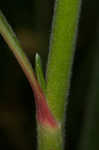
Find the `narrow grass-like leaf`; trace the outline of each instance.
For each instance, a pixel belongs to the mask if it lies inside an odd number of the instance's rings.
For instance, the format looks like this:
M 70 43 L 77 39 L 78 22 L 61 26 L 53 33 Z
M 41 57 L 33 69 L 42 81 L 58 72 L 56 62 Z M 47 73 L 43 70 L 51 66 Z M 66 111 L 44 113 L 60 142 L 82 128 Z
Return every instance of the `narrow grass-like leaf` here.
M 22 49 L 22 47 L 20 45 L 19 41 L 17 39 L 15 34 L 10 26 L 7 21 L 2 12 L 0 10 L 0 33 L 8 45 L 12 51 L 17 60 L 22 68 L 27 78 L 30 83 L 30 84 L 32 87 L 32 88 L 36 86 L 35 77 L 32 66 L 29 61 L 27 57 Z
M 38 53 L 36 53 L 35 60 L 35 67 L 37 79 L 41 87 L 45 94 L 46 89 L 46 85 L 43 72 L 42 67 L 41 59 Z

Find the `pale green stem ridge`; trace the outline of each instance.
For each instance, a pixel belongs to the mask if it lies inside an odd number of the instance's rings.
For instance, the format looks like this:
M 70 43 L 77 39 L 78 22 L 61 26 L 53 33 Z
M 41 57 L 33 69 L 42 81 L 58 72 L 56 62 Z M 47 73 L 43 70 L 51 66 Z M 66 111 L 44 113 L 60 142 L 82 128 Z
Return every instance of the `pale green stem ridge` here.
M 15 34 L 10 26 L 7 22 L 6 18 L 4 16 L 0 10 L 0 33 L 7 43 L 8 45 L 11 49 L 17 60 L 21 66 L 30 83 L 32 87 L 35 83 L 34 81 L 35 79 L 32 66 L 29 61 L 27 57 L 22 49 L 18 40 L 17 39 Z
M 42 67 L 41 59 L 39 54 L 37 53 L 36 52 L 35 61 L 35 67 L 37 79 L 44 93 L 46 93 L 46 85 L 43 72 Z
M 76 38 L 78 21 L 79 17 L 80 7 L 80 0 L 57 0 L 56 3 L 54 14 L 53 25 L 51 39 L 50 47 L 49 52 L 49 57 L 48 61 L 46 79 L 47 77 L 47 86 L 46 93 L 49 107 L 56 118 L 57 120 L 62 121 L 64 120 L 64 103 L 65 105 L 67 103 L 67 99 L 64 99 L 67 97 L 68 93 L 70 79 L 71 73 L 71 67 L 72 67 L 74 51 Z

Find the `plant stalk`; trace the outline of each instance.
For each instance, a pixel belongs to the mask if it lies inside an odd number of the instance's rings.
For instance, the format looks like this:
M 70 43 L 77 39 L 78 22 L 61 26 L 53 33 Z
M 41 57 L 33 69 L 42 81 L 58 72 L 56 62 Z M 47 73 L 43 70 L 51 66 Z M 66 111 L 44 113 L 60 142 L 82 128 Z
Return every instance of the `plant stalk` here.
M 64 105 L 68 104 L 67 103 L 67 98 L 70 84 L 71 72 L 71 71 L 73 60 L 75 45 L 77 32 L 78 22 L 80 10 L 80 0 L 57 0 L 56 3 L 54 13 L 53 23 L 52 30 L 51 39 L 50 44 L 48 61 L 46 77 L 47 79 L 47 94 L 48 104 L 53 114 L 56 118 L 57 120 L 62 121 L 64 120 Z
M 77 32 L 78 22 L 80 10 L 80 0 L 57 0 L 55 4 L 54 16 L 53 21 L 52 31 L 50 44 L 48 62 L 46 76 L 47 83 L 46 88 L 46 97 L 49 108 L 54 117 L 60 125 L 59 129 L 50 128 L 50 130 L 47 128 L 43 126 L 43 129 L 42 127 L 38 127 L 38 150 L 63 150 L 64 146 L 64 140 L 63 142 L 64 135 L 63 131 L 64 115 L 64 109 L 66 106 L 67 102 L 67 98 L 70 84 L 71 72 L 71 71 L 73 60 L 75 45 Z
M 64 146 L 63 142 L 61 128 L 56 128 L 46 127 L 38 126 L 38 150 L 62 150 L 63 148 L 63 144 Z

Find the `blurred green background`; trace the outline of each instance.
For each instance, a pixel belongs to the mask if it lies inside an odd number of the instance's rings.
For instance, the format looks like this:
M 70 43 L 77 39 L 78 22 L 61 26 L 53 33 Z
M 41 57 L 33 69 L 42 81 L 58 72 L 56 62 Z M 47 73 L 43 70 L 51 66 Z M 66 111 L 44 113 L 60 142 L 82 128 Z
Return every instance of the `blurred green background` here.
M 78 34 L 76 47 L 73 66 L 72 70 L 71 85 L 70 91 L 68 99 L 68 107 L 66 112 L 65 131 L 64 130 L 65 138 L 65 150 L 99 150 L 99 102 L 98 103 L 99 95 L 99 43 L 99 0 L 82 0 L 81 12 L 79 24 Z M 33 94 L 28 82 L 25 77 L 16 60 L 1 36 L 0 37 L 0 149 L 5 150 L 32 150 L 37 148 L 37 135 L 36 131 L 35 110 L 35 106 L 34 101 Z M 51 0 L 10 0 L 8 1 L 4 0 L 0 0 L 0 9 L 2 10 L 13 29 L 16 33 L 19 40 L 24 50 L 27 54 L 34 67 L 34 57 L 36 52 L 40 52 L 39 53 L 42 58 L 44 73 L 46 69 L 49 42 L 50 38 L 53 10 L 55 1 Z

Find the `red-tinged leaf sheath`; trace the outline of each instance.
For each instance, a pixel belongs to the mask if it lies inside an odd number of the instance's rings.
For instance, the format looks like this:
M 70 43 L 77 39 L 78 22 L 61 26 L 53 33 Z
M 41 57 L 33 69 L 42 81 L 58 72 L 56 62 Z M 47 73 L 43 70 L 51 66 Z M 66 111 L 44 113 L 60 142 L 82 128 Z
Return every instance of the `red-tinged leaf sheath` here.
M 36 115 L 38 123 L 39 123 L 44 126 L 47 126 L 53 128 L 58 128 L 59 126 L 59 124 L 54 117 L 51 112 L 48 106 L 47 101 L 42 89 L 41 88 L 37 80 L 36 79 L 35 75 L 33 73 L 33 78 L 30 77 L 29 72 L 27 72 L 27 70 L 25 68 L 24 63 L 23 65 L 21 61 L 21 65 L 24 72 L 32 88 L 34 94 L 36 107 Z
M 25 64 L 20 61 L 22 60 L 19 60 L 19 64 L 20 63 L 25 74 L 32 88 L 34 94 L 36 107 L 36 111 L 37 121 L 41 124 L 45 126 L 49 126 L 53 128 L 55 128 L 59 127 L 59 124 L 58 123 L 52 114 L 48 106 L 46 98 L 43 91 L 40 86 L 37 80 L 36 79 L 36 78 L 33 72 L 32 71 L 32 76 L 30 76 L 30 74 L 26 69 L 24 65 Z M 17 59 L 19 59 L 18 57 Z
M 40 87 L 39 83 L 38 82 L 35 77 L 32 66 L 29 61 L 27 57 L 21 47 L 19 42 L 16 37 L 13 31 L 1 11 L 0 12 L 0 33 L 5 40 L 12 51 L 14 55 L 19 63 L 27 78 L 31 86 L 34 93 L 36 106 L 37 110 L 36 109 L 37 115 L 37 121 L 42 124 L 44 125 L 48 125 L 52 127 L 57 127 L 58 125 L 56 121 L 50 111 L 48 107 L 46 99 L 42 90 Z
M 43 92 L 36 79 L 35 80 L 35 85 L 37 86 L 32 88 L 34 93 L 35 100 L 36 106 L 36 113 L 37 117 L 36 115 L 37 119 L 38 123 L 39 123 L 44 126 L 47 126 L 53 128 L 58 128 L 59 126 L 58 122 L 56 120 L 52 114 L 49 108 L 47 103 L 46 98 Z

